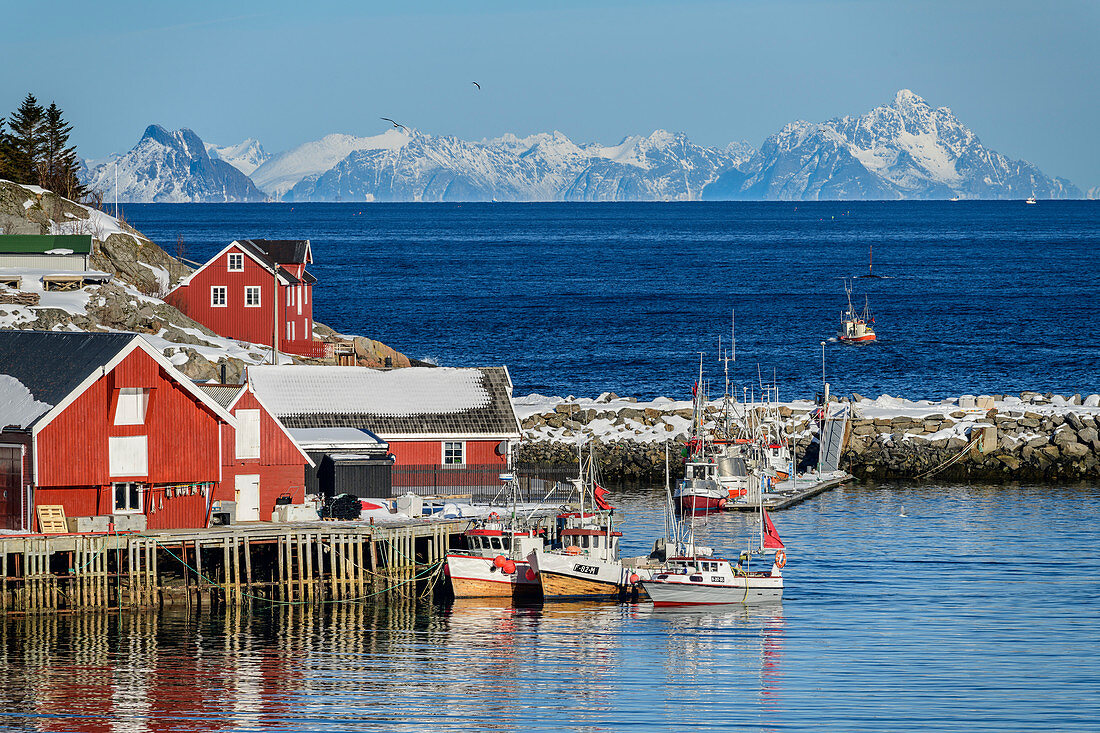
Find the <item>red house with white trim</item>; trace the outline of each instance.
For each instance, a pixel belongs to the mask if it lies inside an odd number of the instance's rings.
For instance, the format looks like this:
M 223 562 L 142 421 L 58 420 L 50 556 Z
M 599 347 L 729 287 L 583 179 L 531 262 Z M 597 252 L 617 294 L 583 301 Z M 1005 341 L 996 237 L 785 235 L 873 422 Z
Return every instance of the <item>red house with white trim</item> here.
M 305 467 L 314 463 L 282 425 L 246 385 L 198 385 L 236 418 L 237 428 L 224 432 L 222 449 L 223 463 L 222 480 L 214 495 L 215 500 L 236 501 L 236 521 L 270 521 L 278 498 L 288 496 L 292 504 L 302 504 L 305 493 Z
M 222 454 L 225 436 L 236 431 L 236 420 L 223 406 L 197 387 L 139 335 L 116 333 L 67 333 L 32 331 L 0 331 L 0 470 L 4 475 L 4 496 L 0 504 L 0 524 L 15 529 L 35 530 L 35 506 L 62 505 L 67 517 L 112 515 L 118 523 L 123 515 L 143 515 L 148 529 L 206 527 L 211 500 L 223 478 Z
M 313 340 L 312 288 L 316 280 L 305 268 L 313 262 L 309 240 L 275 240 L 253 239 L 234 241 L 185 279 L 165 297 L 165 301 L 221 336 L 257 344 L 272 345 L 277 340 L 279 350 L 300 356 L 321 357 L 325 355 L 325 343 Z

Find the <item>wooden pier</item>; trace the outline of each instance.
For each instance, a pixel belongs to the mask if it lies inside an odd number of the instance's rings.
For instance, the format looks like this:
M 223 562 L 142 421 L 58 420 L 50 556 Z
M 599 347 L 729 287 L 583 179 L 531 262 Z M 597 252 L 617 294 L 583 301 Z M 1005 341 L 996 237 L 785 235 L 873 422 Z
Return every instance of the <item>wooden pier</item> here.
M 440 582 L 445 554 L 470 525 L 470 519 L 378 525 L 362 522 L 254 523 L 204 529 L 154 531 L 125 534 L 34 535 L 0 535 L 0 610 L 7 614 L 68 612 L 84 609 L 132 609 L 171 606 L 195 608 L 217 605 L 303 605 L 362 601 L 384 595 L 412 599 L 430 596 Z

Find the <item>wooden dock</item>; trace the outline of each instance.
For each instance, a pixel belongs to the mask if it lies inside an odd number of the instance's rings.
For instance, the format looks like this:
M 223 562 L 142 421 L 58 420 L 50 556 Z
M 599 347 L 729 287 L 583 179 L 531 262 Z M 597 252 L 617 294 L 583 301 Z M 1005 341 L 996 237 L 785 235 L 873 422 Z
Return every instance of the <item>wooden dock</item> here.
M 764 508 L 770 511 L 776 511 L 789 508 L 836 487 L 854 478 L 849 474 L 845 473 L 841 475 L 836 475 L 811 483 L 802 484 L 801 481 L 791 489 L 766 494 L 763 503 Z M 739 503 L 731 502 L 725 506 L 727 510 L 738 511 L 755 511 L 759 508 L 758 504 Z M 792 484 L 791 480 L 781 483 L 780 487 Z
M 90 609 L 130 609 L 169 606 L 200 608 L 205 605 L 294 605 L 357 602 L 384 595 L 412 599 L 430 596 L 440 582 L 445 555 L 470 524 L 468 519 L 377 525 L 366 522 L 251 523 L 203 529 L 153 531 L 124 534 L 36 535 L 0 535 L 0 611 L 7 613 L 51 613 Z

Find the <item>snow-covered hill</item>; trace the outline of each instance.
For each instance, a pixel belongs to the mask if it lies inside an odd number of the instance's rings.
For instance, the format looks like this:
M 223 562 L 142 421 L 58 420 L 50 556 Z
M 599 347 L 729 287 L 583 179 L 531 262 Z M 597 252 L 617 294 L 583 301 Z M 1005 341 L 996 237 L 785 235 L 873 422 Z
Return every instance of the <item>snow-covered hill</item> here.
M 941 198 L 1021 199 L 1033 195 L 1039 198 L 1080 198 L 1082 192 L 1065 179 L 1048 177 L 1031 163 L 1011 159 L 983 146 L 976 134 L 960 122 L 947 107 L 933 108 L 923 99 L 909 90 L 900 90 L 891 105 L 879 107 L 862 116 L 838 118 L 817 124 L 801 121 L 788 124 L 767 139 L 749 163 L 740 170 L 729 171 L 705 190 L 704 199 L 778 199 L 782 200 Z
M 247 176 L 251 176 L 253 172 L 270 158 L 258 141 L 253 138 L 249 138 L 233 146 L 220 146 L 206 141 L 205 145 L 206 149 L 211 158 L 225 161 Z
M 192 131 L 186 128 L 171 132 L 158 125 L 150 125 L 135 147 L 120 157 L 91 164 L 85 174 L 87 183 L 110 199 L 114 196 L 117 165 L 118 199 L 127 202 L 240 202 L 263 201 L 267 198 L 252 182 L 250 178 L 228 162 L 210 157 L 202 140 Z
M 630 136 L 614 147 L 593 143 L 580 146 L 558 131 L 521 138 L 511 135 L 475 142 L 448 136 L 390 132 L 387 145 L 376 144 L 379 138 L 355 139 L 367 142 L 325 170 L 321 170 L 327 161 L 307 154 L 308 145 L 293 151 L 299 165 L 299 181 L 284 193 L 256 171 L 256 182 L 270 194 L 297 201 L 367 200 L 386 201 L 451 201 L 474 200 L 529 201 L 698 200 L 704 187 L 722 173 L 749 159 L 743 144 L 726 149 L 708 148 L 693 144 L 683 135 L 659 130 L 648 136 Z

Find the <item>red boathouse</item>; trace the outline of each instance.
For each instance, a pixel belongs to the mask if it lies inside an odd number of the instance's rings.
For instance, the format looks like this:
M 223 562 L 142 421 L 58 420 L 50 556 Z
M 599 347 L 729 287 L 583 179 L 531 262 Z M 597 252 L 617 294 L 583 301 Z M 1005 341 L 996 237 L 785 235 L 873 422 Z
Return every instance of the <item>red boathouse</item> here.
M 198 385 L 237 419 L 237 429 L 224 431 L 222 448 L 223 466 L 222 480 L 214 495 L 215 500 L 236 502 L 236 521 L 270 521 L 277 501 L 282 497 L 294 504 L 302 504 L 305 493 L 305 467 L 314 463 L 282 425 L 255 396 L 247 385 L 207 385 Z
M 361 431 L 371 442 L 386 444 L 394 459 L 392 494 L 397 495 L 409 490 L 432 492 L 453 485 L 465 473 L 479 471 L 498 483 L 498 473 L 509 465 L 511 447 L 520 439 L 520 426 L 511 402 L 512 384 L 506 367 L 464 368 L 411 367 L 387 370 L 337 366 L 251 366 L 248 371 L 249 386 L 295 436 L 321 430 L 350 429 Z
M 271 240 L 255 239 L 234 241 L 185 279 L 165 297 L 165 301 L 221 336 L 258 344 L 272 345 L 277 339 L 279 350 L 300 356 L 321 357 L 325 355 L 325 343 L 313 340 L 312 287 L 316 280 L 305 268 L 313 262 L 309 240 Z
M 5 496 L 0 505 L 0 525 L 16 529 L 35 530 L 35 506 L 62 505 L 67 517 L 113 517 L 114 523 L 156 529 L 206 527 L 209 506 L 222 478 L 222 437 L 236 429 L 236 421 L 226 409 L 186 378 L 163 355 L 138 335 L 114 333 L 65 333 L 30 331 L 0 331 L 0 470 L 5 476 Z

